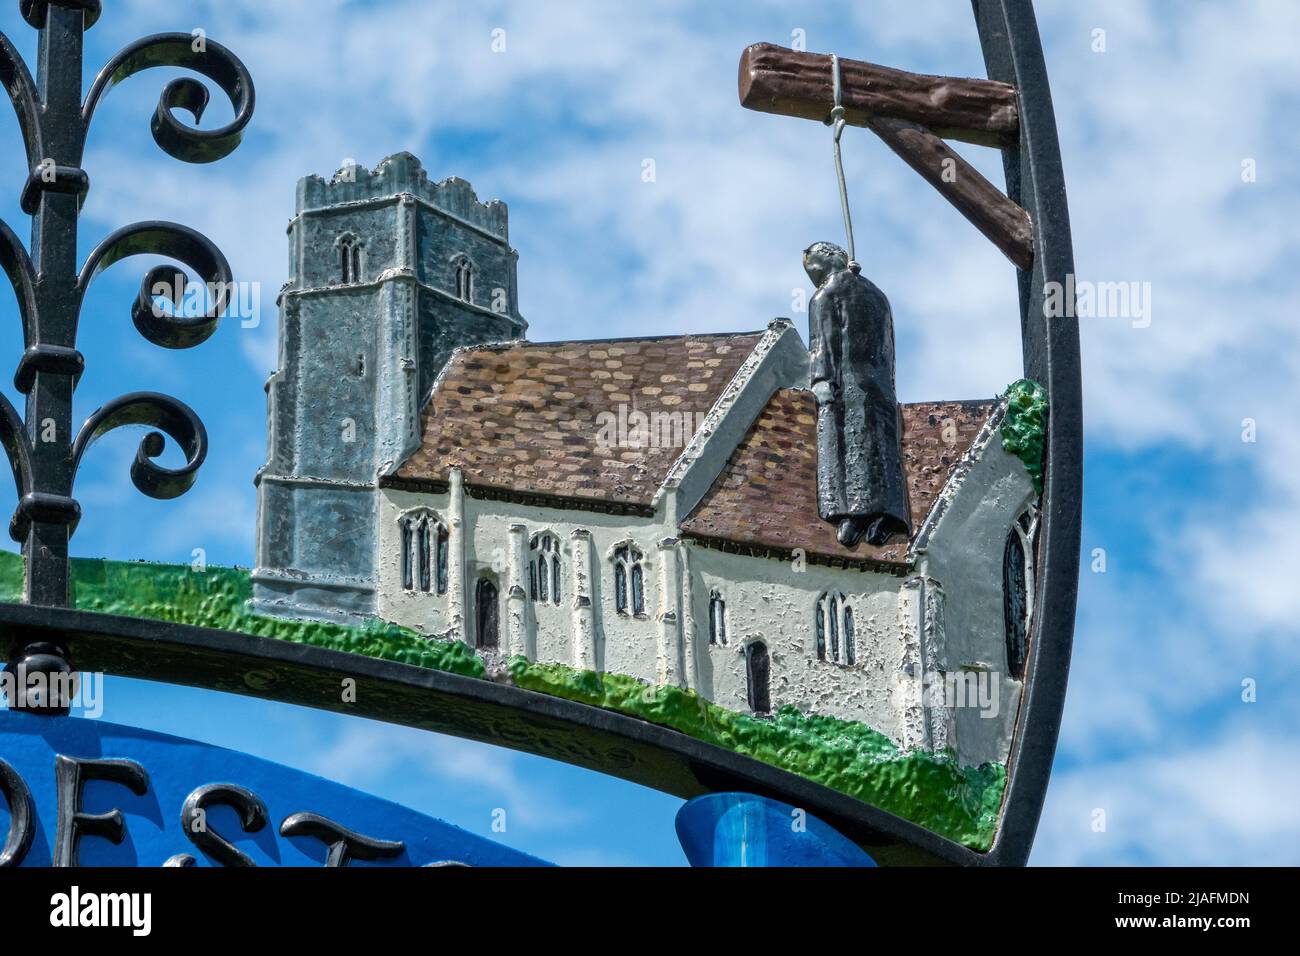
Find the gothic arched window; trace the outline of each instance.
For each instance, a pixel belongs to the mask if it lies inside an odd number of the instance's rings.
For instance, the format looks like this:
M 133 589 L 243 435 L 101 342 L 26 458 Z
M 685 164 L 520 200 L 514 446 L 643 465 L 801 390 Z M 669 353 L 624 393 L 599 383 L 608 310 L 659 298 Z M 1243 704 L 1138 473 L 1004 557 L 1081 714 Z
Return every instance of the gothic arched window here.
M 644 597 L 644 578 L 642 566 L 643 553 L 632 544 L 624 544 L 616 548 L 614 554 L 614 582 L 616 611 L 621 614 L 643 615 L 645 610 Z
M 356 236 L 349 233 L 339 237 L 336 243 L 338 249 L 341 283 L 346 284 L 358 283 L 364 281 L 363 266 L 363 244 Z
M 455 285 L 457 297 L 463 301 L 473 303 L 474 273 L 474 265 L 466 255 L 458 255 L 452 260 L 455 272 Z
M 713 589 L 710 594 L 709 609 L 709 644 L 714 645 L 726 645 L 727 639 L 726 604 L 725 600 L 717 589 Z
M 535 602 L 559 605 L 561 601 L 561 572 L 560 543 L 557 537 L 547 531 L 533 536 L 530 545 L 529 576 L 531 598 Z
M 399 520 L 401 535 L 401 576 L 404 590 L 443 593 L 447 591 L 449 536 L 446 526 L 430 511 L 420 510 L 405 514 Z
M 768 649 L 762 641 L 753 641 L 745 647 L 747 699 L 750 709 L 759 714 L 771 713 L 770 683 L 770 658 Z
M 499 646 L 498 623 L 499 619 L 498 604 L 498 590 L 496 585 L 491 579 L 484 577 L 477 582 L 475 596 L 476 645 L 481 648 L 495 648 Z
M 1037 509 L 1032 505 L 1018 516 L 1007 536 L 1004 551 L 1003 566 L 1004 626 L 1008 674 L 1015 679 L 1023 678 L 1028 646 L 1028 637 L 1033 608 L 1035 568 L 1035 542 L 1038 520 Z
M 855 630 L 853 611 L 841 592 L 824 592 L 817 600 L 815 612 L 816 655 L 819 660 L 829 659 L 837 663 L 852 665 L 856 663 Z
M 852 608 L 846 604 L 843 604 L 844 663 L 851 665 L 856 664 L 855 626 Z

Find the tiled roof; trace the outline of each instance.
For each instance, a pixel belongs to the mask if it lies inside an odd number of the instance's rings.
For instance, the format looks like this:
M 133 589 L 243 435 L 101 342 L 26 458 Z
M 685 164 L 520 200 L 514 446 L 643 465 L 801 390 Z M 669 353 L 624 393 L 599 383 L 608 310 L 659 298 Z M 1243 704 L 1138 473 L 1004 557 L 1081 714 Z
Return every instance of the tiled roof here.
M 514 342 L 456 351 L 423 412 L 423 444 L 395 473 L 396 482 L 445 482 L 452 466 L 461 467 L 466 485 L 526 495 L 554 496 L 648 507 L 669 469 L 763 333 L 752 333 L 546 343 Z M 661 416 L 649 436 L 637 433 L 634 411 Z M 616 432 L 621 408 L 624 416 L 622 434 Z
M 907 542 L 878 547 L 861 543 L 854 549 L 844 548 L 836 539 L 834 526 L 819 519 L 816 498 L 816 410 L 812 393 L 798 388 L 776 391 L 707 494 L 681 525 L 683 534 L 696 538 L 784 551 L 802 548 L 807 554 L 838 559 L 905 564 Z M 960 457 L 968 450 L 996 403 L 992 401 L 919 403 L 902 405 L 902 451 L 909 495 L 913 535 L 918 531 Z M 945 442 L 945 426 L 950 422 L 954 428 L 946 435 L 954 440 Z

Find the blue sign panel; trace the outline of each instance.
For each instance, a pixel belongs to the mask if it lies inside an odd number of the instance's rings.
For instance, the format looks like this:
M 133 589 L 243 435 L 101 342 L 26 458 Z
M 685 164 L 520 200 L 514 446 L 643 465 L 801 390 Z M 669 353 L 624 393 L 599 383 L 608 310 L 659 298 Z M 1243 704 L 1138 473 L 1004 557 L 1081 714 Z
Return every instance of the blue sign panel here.
M 545 862 L 428 816 L 319 777 L 238 752 L 172 736 L 88 719 L 40 717 L 6 710 L 0 718 L 0 865 L 47 866 L 243 866 L 428 866 L 432 865 L 537 866 Z

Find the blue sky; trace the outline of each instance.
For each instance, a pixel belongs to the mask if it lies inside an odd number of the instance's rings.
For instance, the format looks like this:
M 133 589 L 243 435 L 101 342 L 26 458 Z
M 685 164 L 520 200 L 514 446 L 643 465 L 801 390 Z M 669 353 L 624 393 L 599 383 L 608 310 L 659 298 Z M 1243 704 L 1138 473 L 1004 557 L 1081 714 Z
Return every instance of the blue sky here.
M 509 204 L 522 308 L 534 339 L 752 329 L 792 310 L 793 291 L 806 285 L 798 253 L 813 240 L 842 238 L 826 128 L 743 110 L 736 104 L 735 63 L 745 44 L 806 34 L 807 48 L 935 74 L 983 75 L 969 8 L 962 2 L 539 3 L 126 0 L 112 3 L 88 36 L 86 82 L 116 48 L 153 31 L 201 29 L 239 54 L 256 78 L 258 106 L 242 147 L 216 166 L 181 165 L 155 148 L 147 124 L 170 70 L 132 77 L 100 105 L 84 159 L 92 184 L 82 219 L 83 256 L 107 232 L 136 219 L 169 218 L 205 231 L 228 255 L 237 278 L 261 283 L 260 324 L 227 323 L 197 350 L 165 352 L 137 336 L 128 315 L 143 266 L 124 262 L 102 275 L 85 302 L 80 345 L 88 364 L 76 397 L 81 417 L 116 394 L 144 388 L 172 393 L 199 411 L 211 434 L 210 456 L 192 493 L 172 503 L 136 495 L 127 474 L 137 435 L 114 434 L 88 454 L 76 492 L 86 512 L 73 544 L 75 554 L 185 562 L 201 546 L 212 563 L 250 565 L 253 555 L 253 473 L 264 458 L 264 380 L 276 364 L 275 292 L 287 277 L 285 234 L 297 178 L 410 149 L 437 179 L 454 174 Z M 1042 864 L 1300 863 L 1300 647 L 1297 643 L 1300 430 L 1289 420 L 1300 405 L 1300 325 L 1295 318 L 1300 182 L 1297 178 L 1300 6 L 1286 1 L 1045 3 L 1038 5 L 1060 127 L 1080 280 L 1150 283 L 1150 320 L 1082 318 L 1087 445 L 1084 556 L 1074 667 L 1056 770 L 1032 861 Z M 507 842 L 560 863 L 682 863 L 671 825 L 678 801 L 625 783 L 497 748 L 279 705 L 145 683 L 110 680 L 104 717 L 233 747 L 336 778 L 487 835 L 494 808 L 507 809 Z M 1013 267 L 869 133 L 850 129 L 843 140 L 861 262 L 894 303 L 902 401 L 988 397 L 1020 375 Z M 0 179 L 12 183 L 0 215 L 25 237 L 17 196 L 26 174 L 14 120 L 0 117 Z M 0 28 L 34 61 L 35 36 L 10 5 L 0 13 Z M 16 359 L 22 348 L 15 307 L 5 298 L 0 347 Z M 997 156 L 965 145 L 963 155 L 1000 182 Z M 222 124 L 231 113 L 218 92 L 203 126 Z M 505 29 L 506 51 L 492 52 L 492 30 Z M 655 182 L 641 180 L 644 159 L 655 160 Z M 1256 681 L 1256 702 L 1241 700 L 1246 679 Z M 1244 419 L 1255 422 L 1255 442 L 1242 441 Z

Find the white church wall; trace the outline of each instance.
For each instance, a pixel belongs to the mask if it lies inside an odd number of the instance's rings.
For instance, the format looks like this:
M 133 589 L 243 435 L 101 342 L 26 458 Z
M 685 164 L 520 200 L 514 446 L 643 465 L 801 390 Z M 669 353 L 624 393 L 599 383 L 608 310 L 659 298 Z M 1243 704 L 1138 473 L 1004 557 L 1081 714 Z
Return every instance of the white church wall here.
M 449 628 L 447 595 L 438 593 L 435 587 L 428 592 L 404 589 L 402 577 L 400 517 L 410 511 L 426 507 L 447 522 L 450 493 L 432 494 L 386 489 L 381 489 L 379 496 L 379 528 L 376 566 L 378 570 L 378 614 L 381 619 L 402 625 L 427 635 L 443 635 Z
M 789 561 L 730 553 L 692 543 L 690 549 L 693 612 L 696 625 L 696 658 L 699 693 L 721 705 L 742 712 L 749 708 L 745 644 L 760 639 L 768 646 L 771 672 L 771 701 L 773 709 L 788 704 L 805 711 L 863 722 L 903 745 L 897 705 L 905 648 L 902 632 L 903 620 L 916 609 L 900 601 L 901 576 L 807 564 L 801 572 Z M 815 618 L 818 599 L 826 592 L 842 593 L 853 612 L 855 628 L 855 664 L 832 661 L 828 636 L 825 661 L 817 659 Z M 709 644 L 709 599 L 714 588 L 725 598 L 727 615 L 727 644 Z
M 666 537 L 664 524 L 653 517 L 558 509 L 474 498 L 471 490 L 464 497 L 464 536 L 466 639 L 474 644 L 473 595 L 477 580 L 486 576 L 498 586 L 501 648 L 506 653 L 526 653 L 531 659 L 623 674 L 658 683 L 661 675 L 658 617 L 662 602 L 659 541 Z M 447 628 L 446 597 L 404 591 L 401 578 L 399 517 L 410 510 L 425 507 L 446 516 L 450 494 L 430 494 L 386 488 L 381 496 L 380 614 L 384 618 L 428 634 L 443 634 Z M 558 540 L 562 565 L 560 605 L 526 600 L 528 638 L 523 647 L 508 647 L 511 525 L 524 525 L 527 539 L 548 531 Z M 614 551 L 627 542 L 641 553 L 643 614 L 618 614 L 614 593 Z M 584 624 L 583 608 L 574 606 L 582 591 L 590 601 L 590 619 Z M 586 631 L 590 629 L 590 660 L 582 649 Z M 680 650 L 673 647 L 672 655 L 680 672 Z M 530 586 L 525 572 L 519 584 L 527 592 Z
M 995 414 L 948 486 L 941 503 L 917 543 L 919 567 L 943 589 L 942 658 L 946 663 L 951 706 L 950 741 L 962 763 L 1002 762 L 1007 758 L 1023 684 L 1008 673 L 1002 588 L 1004 544 L 1016 518 L 1037 496 L 1023 463 L 1003 450 L 997 426 L 1001 415 Z
M 865 723 L 905 748 L 931 745 L 919 709 L 921 603 L 903 576 L 807 563 L 800 571 L 789 561 L 726 552 L 692 541 L 673 542 L 668 525 L 657 518 L 558 509 L 474 498 L 472 490 L 463 497 L 464 607 L 463 640 L 476 645 L 473 592 L 478 579 L 488 577 L 498 586 L 499 648 L 506 655 L 523 654 L 533 660 L 626 675 L 652 683 L 672 683 L 696 689 L 703 697 L 740 713 L 750 710 L 745 645 L 761 639 L 770 653 L 770 704 Z M 425 507 L 447 522 L 453 495 L 420 493 L 385 488 L 380 498 L 380 617 L 430 635 L 444 635 L 453 624 L 447 612 L 451 596 L 407 590 L 402 587 L 400 516 Z M 512 573 L 512 548 L 522 549 L 540 532 L 551 532 L 560 545 L 562 594 L 559 605 L 530 600 L 525 554 Z M 816 607 L 826 593 L 842 594 L 854 617 L 855 663 L 834 660 L 828 632 L 825 659 L 817 659 Z M 614 599 L 614 552 L 627 542 L 641 553 L 644 613 L 619 614 Z M 710 644 L 709 600 L 716 589 L 726 601 L 727 643 Z M 516 582 L 523 590 L 523 600 L 512 599 L 510 589 Z

